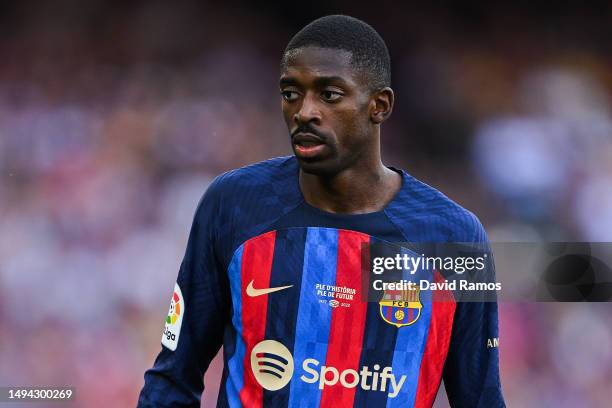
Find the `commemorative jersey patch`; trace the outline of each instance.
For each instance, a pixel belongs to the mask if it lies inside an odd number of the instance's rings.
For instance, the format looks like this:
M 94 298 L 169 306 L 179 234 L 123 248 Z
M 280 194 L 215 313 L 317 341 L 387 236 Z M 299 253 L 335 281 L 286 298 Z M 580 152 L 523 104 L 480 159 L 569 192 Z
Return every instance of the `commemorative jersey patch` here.
M 182 322 L 185 311 L 184 301 L 182 293 L 178 283 L 175 283 L 174 289 L 168 314 L 165 320 L 165 324 L 161 342 L 164 346 L 173 351 L 177 348 Z

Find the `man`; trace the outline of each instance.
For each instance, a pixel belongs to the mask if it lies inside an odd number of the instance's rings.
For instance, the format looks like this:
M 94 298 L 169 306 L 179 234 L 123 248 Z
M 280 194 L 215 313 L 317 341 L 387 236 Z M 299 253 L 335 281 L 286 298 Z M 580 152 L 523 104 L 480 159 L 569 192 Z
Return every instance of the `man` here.
M 365 22 L 346 16 L 326 16 L 311 23 L 295 35 L 283 53 L 280 82 L 282 108 L 295 156 L 273 159 L 225 173 L 211 184 L 198 206 L 185 255 L 177 281 L 162 340 L 163 347 L 152 369 L 147 371 L 138 406 L 198 406 L 203 387 L 202 378 L 211 360 L 223 344 L 224 368 L 218 406 L 380 407 L 384 406 L 431 407 L 443 377 L 452 407 L 504 407 L 498 373 L 498 352 L 489 339 L 497 339 L 497 303 L 439 303 L 423 300 L 419 315 L 406 324 L 395 324 L 383 318 L 379 302 L 368 302 L 361 290 L 361 245 L 376 242 L 486 242 L 485 232 L 475 216 L 432 188 L 401 171 L 382 165 L 380 149 L 380 125 L 390 116 L 395 98 L 390 86 L 390 59 L 384 40 Z

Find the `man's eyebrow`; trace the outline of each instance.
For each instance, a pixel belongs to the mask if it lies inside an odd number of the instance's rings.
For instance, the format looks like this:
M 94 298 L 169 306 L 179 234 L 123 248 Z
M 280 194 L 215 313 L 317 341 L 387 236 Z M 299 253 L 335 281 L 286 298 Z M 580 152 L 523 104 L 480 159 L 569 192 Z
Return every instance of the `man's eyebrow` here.
M 348 82 L 343 77 L 337 76 L 321 76 L 323 77 L 319 77 L 314 80 L 315 85 L 319 87 L 324 87 L 324 86 L 336 84 L 337 85 L 348 85 Z
M 322 76 L 314 79 L 314 85 L 318 87 L 322 87 L 335 84 L 338 85 L 348 85 L 348 81 L 344 78 L 340 76 Z M 281 77 L 280 82 L 280 87 L 287 86 L 295 86 L 300 85 L 296 79 L 292 77 Z
M 281 77 L 280 81 L 280 85 L 281 87 L 286 86 L 293 86 L 298 85 L 298 81 L 294 78 L 290 77 Z

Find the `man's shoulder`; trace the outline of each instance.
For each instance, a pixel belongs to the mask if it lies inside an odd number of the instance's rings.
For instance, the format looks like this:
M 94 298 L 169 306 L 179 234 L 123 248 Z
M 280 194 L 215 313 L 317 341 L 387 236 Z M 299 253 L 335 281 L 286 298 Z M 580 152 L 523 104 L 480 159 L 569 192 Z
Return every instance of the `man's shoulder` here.
M 443 231 L 445 236 L 457 242 L 466 242 L 481 241 L 487 238 L 481 223 L 476 215 L 447 196 L 439 190 L 416 178 L 404 172 L 404 180 L 406 184 L 401 190 L 399 199 L 390 209 L 396 218 L 408 224 L 416 222 L 426 225 L 428 230 L 438 230 Z
M 282 214 L 295 207 L 300 202 L 299 187 L 297 183 L 298 166 L 292 157 L 279 157 L 252 164 L 236 169 L 228 171 L 216 177 L 209 186 L 199 204 L 196 216 L 196 221 L 214 230 L 219 244 L 219 251 L 224 262 L 228 262 L 235 248 L 247 239 L 257 234 Z
M 296 160 L 293 156 L 273 158 L 228 171 L 216 177 L 209 186 L 201 201 L 202 205 L 212 209 L 216 217 L 247 223 L 254 222 L 263 222 L 274 217 L 299 203 L 300 197 L 298 182 L 298 168 Z
M 244 192 L 244 190 L 258 189 L 271 183 L 286 182 L 297 174 L 297 164 L 294 156 L 285 156 L 283 157 L 278 157 L 251 164 L 235 169 L 226 172 L 216 177 L 212 184 L 220 192 L 237 190 Z

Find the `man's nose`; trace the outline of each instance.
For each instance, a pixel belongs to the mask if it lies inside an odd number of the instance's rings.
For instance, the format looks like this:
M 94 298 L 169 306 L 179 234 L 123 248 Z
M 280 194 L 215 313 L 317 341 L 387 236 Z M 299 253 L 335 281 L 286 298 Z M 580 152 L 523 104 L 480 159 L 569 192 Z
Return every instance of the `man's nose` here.
M 294 122 L 299 125 L 312 122 L 316 124 L 320 124 L 321 120 L 321 113 L 317 105 L 317 101 L 314 95 L 307 94 L 303 99 L 300 108 L 294 115 Z

